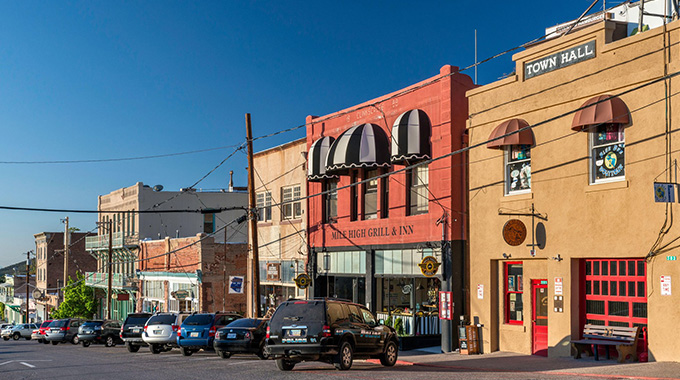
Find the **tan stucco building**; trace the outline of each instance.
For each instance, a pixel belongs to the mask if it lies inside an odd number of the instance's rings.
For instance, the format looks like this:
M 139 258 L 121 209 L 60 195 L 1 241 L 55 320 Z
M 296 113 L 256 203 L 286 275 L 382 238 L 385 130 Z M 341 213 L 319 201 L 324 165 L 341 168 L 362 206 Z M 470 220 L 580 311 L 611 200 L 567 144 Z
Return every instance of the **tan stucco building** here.
M 469 143 L 470 261 L 470 319 L 482 325 L 483 352 L 499 350 L 553 356 L 570 356 L 570 339 L 578 339 L 585 323 L 613 326 L 642 326 L 638 353 L 648 350 L 649 360 L 673 361 L 680 357 L 678 321 L 680 317 L 680 289 L 669 280 L 680 281 L 677 238 L 680 232 L 671 215 L 678 210 L 677 203 L 655 202 L 654 182 L 676 183 L 678 150 L 677 115 L 678 100 L 674 95 L 679 84 L 674 74 L 680 70 L 680 20 L 630 37 L 625 23 L 603 21 L 535 45 L 513 56 L 517 74 L 468 92 L 470 115 L 468 122 Z

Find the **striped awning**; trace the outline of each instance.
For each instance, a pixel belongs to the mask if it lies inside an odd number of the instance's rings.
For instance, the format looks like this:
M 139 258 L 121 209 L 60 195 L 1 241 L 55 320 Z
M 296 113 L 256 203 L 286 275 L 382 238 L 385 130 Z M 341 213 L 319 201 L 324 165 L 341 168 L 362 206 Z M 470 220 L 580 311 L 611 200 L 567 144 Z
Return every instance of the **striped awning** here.
M 326 173 L 326 161 L 329 149 L 335 140 L 332 136 L 326 136 L 316 140 L 311 146 L 307 158 L 307 176 L 308 180 L 313 182 L 331 178 L 335 178 L 338 177 Z
M 530 125 L 523 119 L 511 119 L 502 123 L 495 128 L 489 136 L 489 140 L 494 140 L 487 143 L 487 148 L 496 149 L 501 149 L 505 146 L 518 145 L 526 145 L 533 146 L 535 143 L 533 131 L 530 129 L 523 129 Z
M 630 123 L 630 113 L 627 106 L 620 98 L 609 95 L 602 95 L 591 98 L 582 105 L 580 110 L 575 113 L 572 125 L 572 130 L 579 131 L 587 131 L 589 126 L 604 124 L 619 124 L 626 125 Z
M 354 168 L 369 168 L 386 167 L 390 166 L 389 159 L 389 142 L 386 134 L 382 128 L 374 124 L 367 123 L 357 126 L 351 128 L 342 133 L 332 145 L 328 153 L 326 164 L 326 168 L 327 172 L 338 171 L 342 171 Z
M 391 156 L 391 162 L 396 163 L 400 163 L 409 162 L 431 158 L 431 147 L 430 143 L 431 131 L 431 124 L 428 116 L 423 110 L 417 109 L 413 109 L 401 114 L 396 120 L 393 125 L 392 131 Z

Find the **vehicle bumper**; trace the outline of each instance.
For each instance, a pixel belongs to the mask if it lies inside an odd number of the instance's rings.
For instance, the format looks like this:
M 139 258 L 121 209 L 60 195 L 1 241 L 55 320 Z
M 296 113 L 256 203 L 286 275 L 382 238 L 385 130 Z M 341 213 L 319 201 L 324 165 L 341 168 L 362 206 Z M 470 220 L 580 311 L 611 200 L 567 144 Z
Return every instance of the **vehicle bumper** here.
M 66 341 L 66 337 L 67 338 L 66 334 L 49 334 L 51 335 L 46 335 L 44 339 L 48 341 L 60 341 L 58 342 Z
M 101 336 L 96 334 L 78 334 L 78 337 L 80 341 L 97 341 L 101 340 Z
M 41 340 L 45 339 L 45 336 L 40 334 L 32 334 L 31 337 L 32 340 Z
M 254 347 L 252 342 L 235 341 L 225 340 L 214 340 L 213 346 L 215 350 L 244 353 L 255 353 L 259 352 L 259 347 Z
M 137 345 L 147 346 L 147 343 L 140 337 L 127 337 L 123 338 L 123 340 L 126 344 L 128 343 L 132 344 Z
M 270 357 L 279 358 L 283 357 L 304 360 L 317 360 L 319 357 L 324 356 L 336 355 L 338 352 L 338 347 L 334 345 L 321 345 L 315 344 L 311 345 L 307 344 L 281 344 L 277 345 L 268 345 L 270 352 Z
M 180 347 L 194 348 L 211 349 L 213 348 L 213 338 L 209 339 L 201 338 L 203 339 L 181 338 L 177 340 L 177 345 Z
M 148 344 L 155 344 L 168 345 L 177 346 L 177 341 L 176 336 L 172 337 L 143 337 L 143 341 Z

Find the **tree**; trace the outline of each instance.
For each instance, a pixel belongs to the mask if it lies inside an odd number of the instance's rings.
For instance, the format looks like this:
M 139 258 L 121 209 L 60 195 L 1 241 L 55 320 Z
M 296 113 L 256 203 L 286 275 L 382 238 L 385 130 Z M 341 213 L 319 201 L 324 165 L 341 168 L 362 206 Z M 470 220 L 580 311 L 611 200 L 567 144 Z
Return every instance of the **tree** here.
M 5 320 L 4 310 L 5 308 L 5 304 L 1 302 L 0 303 L 0 320 L 3 321 Z
M 76 282 L 69 277 L 68 286 L 63 289 L 64 295 L 64 301 L 59 305 L 58 309 L 51 312 L 51 318 L 57 319 L 77 317 L 89 319 L 95 314 L 98 304 L 94 296 L 94 288 L 85 285 L 84 276 L 78 273 Z

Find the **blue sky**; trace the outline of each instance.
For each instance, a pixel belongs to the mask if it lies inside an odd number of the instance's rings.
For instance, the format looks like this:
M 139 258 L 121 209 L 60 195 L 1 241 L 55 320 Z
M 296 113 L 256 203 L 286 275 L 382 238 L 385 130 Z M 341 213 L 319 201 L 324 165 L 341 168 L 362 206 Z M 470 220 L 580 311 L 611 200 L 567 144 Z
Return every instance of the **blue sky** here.
M 484 2 L 336 1 L 247 1 L 195 2 L 161 1 L 127 2 L 120 1 L 56 2 L 21 1 L 0 3 L 0 161 L 89 160 L 157 155 L 236 145 L 245 139 L 244 113 L 251 113 L 255 137 L 303 124 L 308 114 L 324 115 L 399 89 L 437 74 L 444 64 L 466 67 L 474 62 L 474 30 L 478 29 L 478 56 L 480 60 L 543 35 L 544 28 L 576 18 L 591 4 L 590 0 L 559 2 L 529 0 L 518 3 L 491 1 Z M 0 164 L 0 206 L 72 209 L 97 209 L 97 196 L 140 181 L 150 185 L 162 184 L 169 191 L 192 185 L 231 152 L 232 148 L 175 157 L 117 162 L 65 164 Z M 60 221 L 66 214 L 0 210 L 0 267 L 19 261 L 34 247 L 34 233 L 64 230 Z M 245 155 L 240 152 L 196 187 L 207 189 L 226 188 L 230 169 L 235 171 L 236 185 L 246 186 Z M 479 84 L 490 83 L 514 69 L 509 55 L 479 66 Z M 304 129 L 256 142 L 256 151 L 304 136 Z M 94 215 L 70 214 L 71 225 L 85 231 L 94 228 Z

